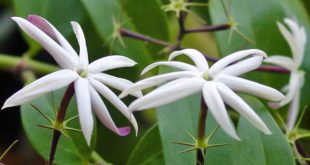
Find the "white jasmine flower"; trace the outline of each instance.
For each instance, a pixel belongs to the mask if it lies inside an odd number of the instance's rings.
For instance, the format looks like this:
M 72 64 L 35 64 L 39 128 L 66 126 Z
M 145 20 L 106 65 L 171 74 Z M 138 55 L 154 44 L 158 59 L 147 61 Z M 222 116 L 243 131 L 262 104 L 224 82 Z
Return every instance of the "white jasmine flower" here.
M 180 51 L 176 51 L 171 54 L 168 62 L 157 62 L 150 65 L 145 68 L 142 73 L 143 74 L 157 66 L 163 65 L 172 67 L 182 71 L 178 71 L 155 76 L 137 82 L 132 86 L 124 90 L 120 96 L 123 97 L 130 93 L 167 82 L 166 84 L 159 87 L 146 95 L 135 100 L 128 108 L 132 111 L 137 111 L 167 104 L 198 92 L 202 91 L 203 97 L 209 109 L 216 120 L 226 133 L 236 139 L 240 139 L 237 135 L 234 127 L 229 117 L 224 104 L 225 103 L 234 109 L 260 130 L 267 134 L 271 133 L 269 129 L 255 112 L 242 98 L 237 95 L 234 91 L 250 94 L 269 100 L 276 101 L 283 99 L 283 95 L 275 89 L 238 77 L 237 76 L 255 69 L 260 66 L 261 63 L 266 54 L 260 50 L 252 49 L 237 52 L 227 56 L 215 63 L 210 69 L 204 56 L 199 51 L 192 49 L 185 49 Z M 195 65 L 191 65 L 186 63 L 171 60 L 182 54 L 186 55 L 192 59 Z M 237 61 L 247 57 L 250 57 L 239 62 Z
M 115 55 L 101 58 L 89 64 L 86 43 L 82 29 L 77 22 L 71 22 L 74 31 L 77 38 L 80 49 L 79 56 L 65 38 L 62 36 L 56 28 L 43 18 L 38 16 L 33 15 L 28 17 L 28 21 L 19 17 L 13 17 L 12 19 L 17 22 L 21 29 L 27 33 L 32 38 L 41 44 L 50 54 L 60 66 L 63 69 L 47 75 L 37 80 L 23 88 L 7 99 L 2 108 L 3 109 L 8 107 L 17 106 L 37 98 L 51 91 L 56 90 L 69 85 L 70 83 L 74 83 L 74 87 L 77 101 L 79 117 L 81 128 L 88 144 L 90 144 L 92 131 L 93 131 L 93 119 L 91 110 L 93 109 L 96 114 L 103 124 L 108 128 L 119 135 L 124 136 L 130 132 L 130 127 L 117 128 L 99 94 L 103 96 L 113 104 L 125 117 L 129 119 L 137 133 L 137 124 L 135 119 L 127 107 L 107 86 L 112 87 L 121 91 L 133 84 L 133 83 L 127 80 L 109 75 L 101 72 L 117 68 L 134 66 L 136 63 L 132 60 L 123 56 Z M 143 94 L 139 91 L 132 94 L 135 96 L 140 96 Z
M 304 27 L 299 27 L 296 21 L 288 18 L 284 19 L 284 20 L 289 29 L 288 29 L 282 24 L 278 22 L 277 24 L 282 34 L 287 41 L 293 54 L 292 58 L 276 55 L 265 59 L 265 62 L 273 64 L 278 65 L 287 69 L 291 72 L 290 76 L 290 80 L 288 86 L 284 87 L 287 93 L 285 97 L 281 102 L 275 103 L 270 103 L 270 107 L 277 108 L 281 107 L 291 102 L 289 109 L 288 121 L 287 126 L 290 131 L 294 126 L 298 115 L 299 107 L 299 100 L 300 90 L 304 83 L 304 71 L 298 69 L 301 67 L 303 58 L 305 51 L 306 42 L 307 38 L 306 37 L 306 33 Z

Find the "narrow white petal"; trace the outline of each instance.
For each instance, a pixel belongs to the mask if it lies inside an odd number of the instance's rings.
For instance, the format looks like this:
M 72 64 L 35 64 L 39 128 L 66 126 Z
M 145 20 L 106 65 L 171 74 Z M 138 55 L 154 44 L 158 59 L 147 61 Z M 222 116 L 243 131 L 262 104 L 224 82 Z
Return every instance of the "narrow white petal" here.
M 144 96 L 139 98 L 132 103 L 130 104 L 129 109 L 131 111 L 136 111 L 151 108 L 160 106 L 173 102 L 177 100 L 193 94 L 201 90 L 204 80 L 200 78 L 181 78 L 168 83 L 156 89 Z
M 125 136 L 129 134 L 130 132 L 130 127 L 125 127 L 119 128 L 116 126 L 109 113 L 106 106 L 105 105 L 98 93 L 94 90 L 92 86 L 90 86 L 90 91 L 92 108 L 101 122 L 109 129 L 117 134 L 121 136 Z
M 89 84 L 87 80 L 83 78 L 80 78 L 76 80 L 74 84 L 75 89 L 75 93 L 77 102 L 79 115 L 80 125 L 84 136 L 86 140 L 88 145 L 90 145 L 92 133 L 93 131 L 93 118 L 91 110 L 91 104 L 89 88 Z
M 122 78 L 120 78 L 103 73 L 95 73 L 97 74 L 93 74 L 92 77 L 93 78 L 109 86 L 119 90 L 122 91 L 128 88 L 134 84 L 130 81 Z M 141 90 L 138 90 L 131 94 L 136 97 L 141 97 L 142 95 L 142 94 Z
M 103 84 L 99 82 L 100 81 L 94 79 L 90 79 L 91 84 L 95 89 L 98 92 L 113 104 L 126 118 L 130 121 L 134 128 L 136 132 L 137 135 L 138 131 L 138 126 L 135 118 L 132 113 L 128 110 L 128 108 L 113 92 L 107 87 Z
M 249 58 L 231 65 L 225 68 L 217 74 L 225 74 L 233 76 L 238 76 L 248 72 L 256 69 L 261 65 L 263 58 L 262 56 L 256 56 Z
M 24 19 L 19 17 L 12 17 L 13 20 L 19 25 L 21 29 L 25 32 L 32 38 L 41 44 L 50 54 L 61 67 L 67 69 L 75 69 L 77 65 L 77 57 L 74 56 L 76 55 L 70 54 L 45 33 L 37 27 L 31 23 Z
M 292 33 L 288 30 L 287 29 L 282 23 L 278 22 L 277 23 L 278 27 L 280 31 L 288 43 L 293 54 L 297 54 L 295 53 L 298 52 L 298 46 L 296 45 L 297 43 L 295 38 Z
M 264 61 L 264 62 L 273 64 L 278 65 L 287 69 L 290 70 L 296 69 L 296 66 L 295 68 L 294 63 L 292 59 L 288 57 L 284 56 L 273 56 L 266 58 Z
M 78 60 L 77 55 L 75 51 L 69 43 L 63 36 L 52 24 L 42 17 L 41 17 L 37 15 L 31 15 L 29 16 L 28 17 L 28 21 L 35 25 L 37 27 L 51 37 L 57 42 L 61 45 L 62 49 L 63 48 L 73 56 L 74 56 L 75 60 L 77 60 Z M 79 61 L 75 61 L 77 62 Z M 46 29 L 47 28 L 49 29 Z
M 289 111 L 287 124 L 288 131 L 291 131 L 293 129 L 298 116 L 299 110 L 299 106 L 300 92 L 297 92 L 296 95 L 292 101 L 289 107 Z
M 147 78 L 143 80 L 137 82 L 122 92 L 119 97 L 121 98 L 125 97 L 129 94 L 131 94 L 137 91 L 140 91 L 147 88 L 159 85 L 165 82 L 180 78 L 182 78 L 198 76 L 199 75 L 195 72 L 187 71 L 178 71 L 180 72 L 175 72 L 159 75 L 153 77 Z
M 109 56 L 101 58 L 93 62 L 89 65 L 89 70 L 94 73 L 96 73 L 112 69 L 124 67 L 131 67 L 135 65 L 137 63 L 132 60 L 124 56 L 114 55 L 113 56 Z
M 216 84 L 213 82 L 208 82 L 203 85 L 202 93 L 203 91 L 203 96 L 204 100 L 213 116 L 218 123 L 227 134 L 233 138 L 240 140 L 240 139 L 236 133 L 234 126 L 229 117 L 222 99 L 216 87 Z
M 182 49 L 184 50 L 175 51 L 171 53 L 169 57 L 169 61 L 177 57 L 178 56 L 183 54 L 189 56 L 187 57 L 191 58 L 194 63 L 198 68 L 201 71 L 205 71 L 209 69 L 209 67 L 206 59 L 203 54 L 198 51 L 194 49 Z
M 244 50 L 236 52 L 232 54 L 228 55 L 215 63 L 210 69 L 209 72 L 210 75 L 213 76 L 220 72 L 221 71 L 227 66 L 239 60 L 248 56 L 258 56 L 267 57 L 266 53 L 260 50 L 256 49 L 247 49 L 249 50 Z
M 144 69 L 141 74 L 142 75 L 156 67 L 162 65 L 168 66 L 181 70 L 190 71 L 194 71 L 198 72 L 199 70 L 195 67 L 191 65 L 181 62 L 173 61 L 169 61 L 167 62 L 156 62 L 151 64 L 144 68 Z
M 217 88 L 221 95 L 221 96 L 225 103 L 226 103 L 238 112 L 246 119 L 252 124 L 266 134 L 271 134 L 271 132 L 265 124 L 261 119 L 247 103 L 234 92 L 224 84 L 222 83 L 217 83 Z
M 288 90 L 287 94 L 286 94 L 284 99 L 279 102 L 277 107 L 275 108 L 278 108 L 284 106 L 293 100 L 296 96 L 296 95 L 299 91 L 302 86 L 302 80 L 298 73 L 296 72 L 291 72 L 290 80 L 288 86 Z
M 37 80 L 26 86 L 7 99 L 2 108 L 3 109 L 7 107 L 17 106 L 37 98 L 51 91 L 59 89 L 68 85 L 78 78 L 78 75 L 74 72 L 70 70 L 65 69 L 63 70 L 57 71 L 53 73 L 47 75 Z
M 80 50 L 79 57 L 80 65 L 85 66 L 89 64 L 88 58 L 88 54 L 87 49 L 86 42 L 83 31 L 80 25 L 76 22 L 71 22 L 71 24 L 73 28 L 75 34 L 79 44 Z
M 215 81 L 221 82 L 225 84 L 230 88 L 235 91 L 253 95 L 259 97 L 272 101 L 279 101 L 283 99 L 284 99 L 284 95 L 278 91 L 272 88 L 255 82 L 240 78 L 226 75 L 221 75 L 216 78 Z

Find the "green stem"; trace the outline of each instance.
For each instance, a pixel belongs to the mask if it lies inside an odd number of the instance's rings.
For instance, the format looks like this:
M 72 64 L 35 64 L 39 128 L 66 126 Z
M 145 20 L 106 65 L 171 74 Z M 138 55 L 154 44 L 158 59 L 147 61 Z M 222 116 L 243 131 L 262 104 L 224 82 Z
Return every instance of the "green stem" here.
M 1 161 L 8 152 L 19 140 L 15 140 L 4 152 L 0 157 L 0 159 Z
M 6 54 L 0 54 L 0 70 L 11 70 L 18 66 L 19 65 L 25 63 L 23 64 L 27 65 L 37 73 L 41 75 L 47 74 L 55 71 L 59 69 L 58 67 L 53 65 L 41 62 L 36 61 L 29 58 L 25 58 L 17 57 L 12 55 Z
M 111 164 L 107 162 L 95 151 L 93 151 L 91 155 L 91 160 L 94 161 L 95 164 L 112 165 Z

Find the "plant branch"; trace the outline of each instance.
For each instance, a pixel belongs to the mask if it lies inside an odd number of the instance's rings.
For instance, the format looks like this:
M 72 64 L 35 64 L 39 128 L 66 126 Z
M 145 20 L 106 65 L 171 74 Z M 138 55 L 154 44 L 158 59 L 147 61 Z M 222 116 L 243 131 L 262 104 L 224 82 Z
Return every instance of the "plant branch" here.
M 21 65 L 27 66 L 32 69 L 37 73 L 41 75 L 47 74 L 55 71 L 59 69 L 59 68 L 53 65 L 41 62 L 36 61 L 29 58 L 25 58 L 17 57 L 13 55 L 5 54 L 0 54 L 0 70 L 11 70 Z
M 58 142 L 61 134 L 60 130 L 63 126 L 63 124 L 65 117 L 66 112 L 71 99 L 74 93 L 74 85 L 72 82 L 68 87 L 62 99 L 60 107 L 58 113 L 57 111 L 56 122 L 53 131 L 53 135 L 52 140 L 50 152 L 48 163 L 48 165 L 52 165 L 53 163 L 54 158 Z M 58 127 L 59 129 L 57 129 Z
M 187 29 L 186 28 L 185 33 L 190 33 L 205 32 L 210 32 L 224 30 L 230 29 L 231 26 L 228 24 L 221 24 L 217 25 L 213 25 L 205 26 L 193 29 Z
M 173 45 L 169 43 L 165 41 L 164 41 L 144 35 L 134 32 L 127 30 L 129 29 L 121 28 L 120 30 L 120 34 L 123 36 L 132 38 L 142 40 L 146 42 L 155 44 L 165 46 L 170 46 Z
M 301 143 L 297 140 L 295 142 L 296 148 L 299 154 L 304 158 L 309 158 L 309 155 L 303 147 Z M 305 165 L 310 165 L 310 161 L 306 160 L 305 163 Z
M 206 121 L 208 108 L 204 100 L 203 96 L 202 95 L 201 100 L 200 111 L 198 127 L 198 136 L 197 141 L 198 139 L 198 144 L 205 146 L 204 145 L 205 141 L 205 137 Z M 204 165 L 204 159 L 205 149 L 201 149 L 197 150 L 197 165 Z

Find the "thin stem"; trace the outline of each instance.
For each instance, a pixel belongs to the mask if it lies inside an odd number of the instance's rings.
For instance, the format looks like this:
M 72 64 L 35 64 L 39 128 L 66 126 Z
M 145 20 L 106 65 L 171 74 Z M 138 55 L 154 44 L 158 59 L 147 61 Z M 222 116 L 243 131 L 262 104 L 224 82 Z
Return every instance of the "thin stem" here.
M 268 66 L 264 65 L 260 67 L 256 70 L 261 71 L 268 72 L 281 73 L 288 74 L 291 72 L 285 68 L 277 66 Z
M 218 25 L 214 25 L 206 26 L 198 28 L 192 29 L 187 29 L 186 28 L 185 33 L 190 33 L 205 32 L 210 32 L 224 30 L 230 29 L 231 26 L 228 24 L 220 24 Z
M 174 50 L 178 50 L 182 48 L 180 46 L 186 30 L 185 29 L 185 19 L 187 14 L 185 12 L 181 11 L 180 16 L 178 19 L 179 29 L 178 37 L 177 38 L 177 42 L 173 49 Z
M 0 159 L 1 161 L 4 157 L 10 150 L 19 140 L 15 140 L 3 153 L 0 157 Z
M 170 46 L 173 44 L 167 43 L 169 42 L 163 41 L 155 38 L 149 37 L 151 36 L 147 36 L 134 32 L 127 30 L 129 29 L 121 28 L 120 30 L 120 34 L 123 36 L 132 38 L 142 40 L 146 42 L 153 43 L 159 45 L 166 46 Z
M 63 124 L 65 116 L 67 109 L 67 108 L 74 93 L 74 85 L 72 82 L 68 87 L 62 99 L 60 107 L 58 113 L 57 111 L 56 122 L 55 127 L 60 126 Z M 53 163 L 54 158 L 57 146 L 61 133 L 59 130 L 54 128 L 50 152 L 48 163 L 48 165 L 52 165 Z
M 201 97 L 200 113 L 199 117 L 198 130 L 198 136 L 197 141 L 198 139 L 198 144 L 205 143 L 205 137 L 206 121 L 208 108 L 205 102 L 203 97 Z M 197 150 L 197 165 L 203 165 L 204 163 L 204 159 L 205 149 L 201 150 Z
M 304 158 L 309 158 L 309 155 L 303 147 L 301 143 L 297 140 L 295 142 L 296 148 L 299 154 Z M 306 165 L 310 165 L 310 161 L 307 161 L 306 159 L 305 164 Z
M 11 70 L 19 66 L 20 65 L 25 65 L 29 67 L 35 71 L 37 73 L 41 75 L 47 74 L 55 71 L 58 70 L 58 67 L 54 66 L 55 65 L 48 64 L 41 62 L 36 61 L 29 58 L 23 58 L 17 57 L 13 55 L 5 54 L 0 54 L 0 70 Z

